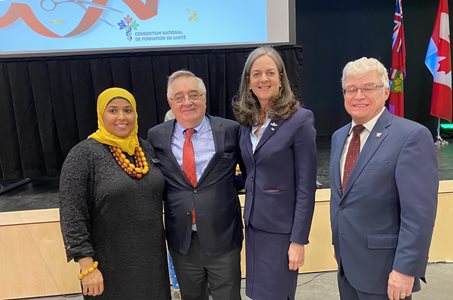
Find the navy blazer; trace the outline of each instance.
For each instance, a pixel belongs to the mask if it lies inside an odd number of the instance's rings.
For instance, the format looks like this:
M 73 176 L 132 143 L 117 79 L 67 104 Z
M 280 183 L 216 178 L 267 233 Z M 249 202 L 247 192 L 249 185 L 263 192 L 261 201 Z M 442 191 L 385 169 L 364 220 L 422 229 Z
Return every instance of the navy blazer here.
M 343 193 L 341 189 L 340 168 L 340 159 L 351 124 L 346 125 L 333 134 L 330 160 L 331 210 L 331 222 L 334 248 L 337 260 L 341 263 L 351 285 L 361 291 L 373 294 L 387 294 L 388 274 L 394 269 L 404 274 L 424 278 L 437 207 L 438 177 L 436 155 L 432 137 L 428 129 L 417 123 L 394 116 L 385 110 L 378 120 L 364 145 Z M 419 280 L 416 279 L 413 291 L 420 289 Z
M 244 216 L 245 224 L 260 230 L 272 233 L 289 234 L 292 242 L 307 244 L 313 215 L 315 198 L 317 161 L 316 154 L 316 132 L 314 128 L 314 117 L 311 111 L 300 108 L 289 118 L 272 120 L 263 134 L 253 154 L 250 138 L 251 126 L 241 126 L 240 142 L 242 158 L 246 167 L 247 174 L 245 186 L 246 190 L 246 196 Z
M 197 183 L 196 188 L 192 187 L 173 154 L 171 150 L 171 141 L 175 120 L 169 121 L 155 126 L 148 131 L 148 140 L 152 145 L 160 162 L 159 166 L 166 179 L 165 208 L 165 221 L 168 245 L 176 252 L 186 254 L 189 248 L 192 234 L 191 211 L 194 206 L 196 211 L 197 229 L 201 250 L 208 255 L 218 255 L 226 253 L 242 245 L 242 232 L 241 209 L 235 185 L 235 168 L 240 156 L 238 143 L 239 129 L 239 124 L 234 121 L 217 117 L 208 116 L 211 125 L 215 148 L 215 152 Z

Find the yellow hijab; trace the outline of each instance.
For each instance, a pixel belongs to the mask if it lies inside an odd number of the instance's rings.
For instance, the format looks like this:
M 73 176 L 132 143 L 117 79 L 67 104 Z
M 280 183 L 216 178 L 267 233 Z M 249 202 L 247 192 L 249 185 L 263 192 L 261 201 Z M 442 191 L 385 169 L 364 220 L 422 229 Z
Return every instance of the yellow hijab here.
M 126 90 L 121 88 L 114 87 L 105 90 L 98 96 L 97 105 L 97 111 L 98 127 L 97 131 L 87 137 L 92 138 L 102 143 L 107 145 L 119 147 L 130 155 L 134 155 L 134 149 L 139 146 L 138 135 L 138 116 L 136 108 L 136 104 L 134 96 Z M 136 115 L 136 120 L 134 128 L 130 135 L 126 138 L 121 138 L 114 135 L 107 131 L 104 126 L 103 119 L 103 115 L 107 105 L 112 100 L 119 97 L 126 99 L 131 105 Z

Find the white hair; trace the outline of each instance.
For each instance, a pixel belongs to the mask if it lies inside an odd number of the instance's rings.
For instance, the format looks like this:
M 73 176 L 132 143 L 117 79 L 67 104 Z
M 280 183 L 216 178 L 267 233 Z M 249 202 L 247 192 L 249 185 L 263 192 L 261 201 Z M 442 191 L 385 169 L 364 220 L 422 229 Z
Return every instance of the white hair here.
M 347 63 L 343 70 L 341 81 L 343 90 L 345 87 L 345 82 L 348 76 L 359 76 L 364 74 L 370 71 L 377 71 L 381 82 L 385 87 L 389 87 L 389 79 L 388 75 L 387 70 L 383 64 L 379 61 L 377 59 L 373 58 L 362 57 L 362 58 L 352 61 Z
M 175 119 L 175 116 L 172 110 L 170 108 L 166 113 L 164 118 L 164 122 Z
M 167 98 L 171 98 L 172 94 L 172 90 L 171 88 L 172 84 L 177 78 L 184 77 L 189 77 L 193 78 L 197 81 L 199 90 L 201 94 L 206 94 L 206 88 L 204 83 L 202 79 L 196 76 L 191 72 L 187 70 L 178 70 L 173 73 L 168 77 L 167 90 Z

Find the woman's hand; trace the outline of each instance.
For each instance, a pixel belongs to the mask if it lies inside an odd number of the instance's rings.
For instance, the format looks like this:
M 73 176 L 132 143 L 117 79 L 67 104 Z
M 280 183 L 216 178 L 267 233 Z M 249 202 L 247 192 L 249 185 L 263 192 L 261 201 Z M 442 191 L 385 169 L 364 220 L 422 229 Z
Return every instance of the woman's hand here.
M 81 281 L 82 287 L 82 291 L 83 295 L 94 296 L 98 296 L 102 294 L 104 290 L 104 283 L 102 273 L 97 267 L 93 272 L 87 274 Z M 90 257 L 85 257 L 78 261 L 80 266 L 81 272 L 88 270 L 93 264 L 93 259 Z
M 288 252 L 289 268 L 290 270 L 297 271 L 304 263 L 304 246 L 305 245 L 292 242 L 291 241 Z

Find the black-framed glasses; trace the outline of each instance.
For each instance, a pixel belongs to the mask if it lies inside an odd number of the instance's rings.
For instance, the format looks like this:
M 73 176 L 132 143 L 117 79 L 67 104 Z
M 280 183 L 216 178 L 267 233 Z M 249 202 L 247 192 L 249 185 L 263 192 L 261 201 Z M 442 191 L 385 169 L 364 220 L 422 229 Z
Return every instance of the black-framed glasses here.
M 353 86 L 346 87 L 346 88 L 342 90 L 344 95 L 347 96 L 351 97 L 356 96 L 359 90 L 365 95 L 368 96 L 378 89 L 383 87 L 384 86 L 383 84 L 379 85 L 374 83 L 368 83 L 370 84 L 366 84 L 359 87 Z
M 200 100 L 204 94 L 205 93 L 201 93 L 193 92 L 185 95 L 181 94 L 179 94 L 175 95 L 172 99 L 171 97 L 172 100 L 178 103 L 182 103 L 187 97 L 191 102 L 195 102 Z

